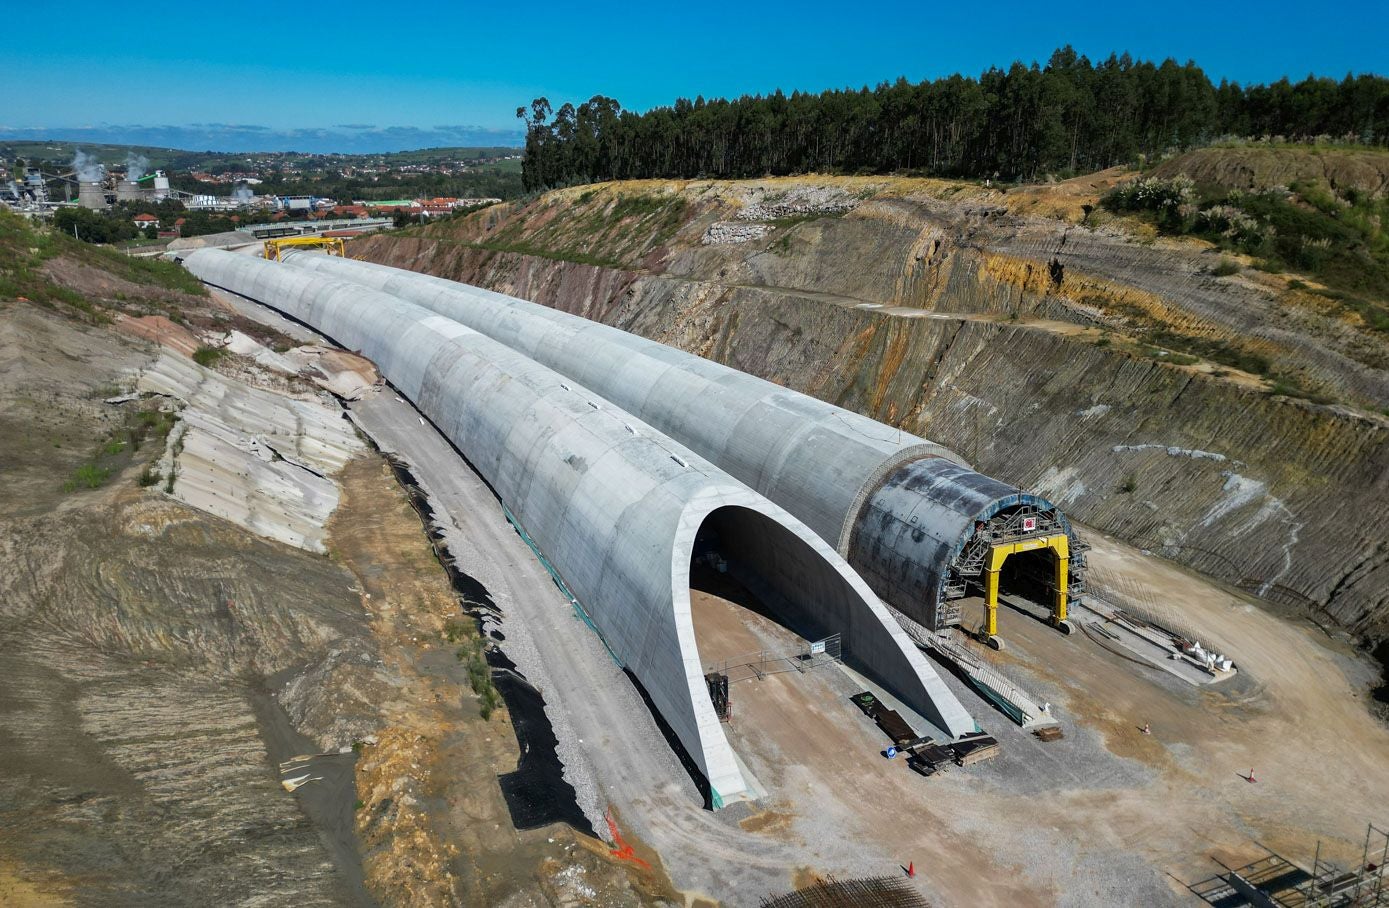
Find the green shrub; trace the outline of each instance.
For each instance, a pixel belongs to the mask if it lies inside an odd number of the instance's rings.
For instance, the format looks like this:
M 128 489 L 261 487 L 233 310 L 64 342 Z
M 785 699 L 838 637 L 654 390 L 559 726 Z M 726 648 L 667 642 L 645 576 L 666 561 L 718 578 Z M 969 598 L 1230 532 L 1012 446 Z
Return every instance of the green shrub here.
M 192 359 L 201 366 L 207 367 L 211 367 L 219 360 L 226 355 L 227 351 L 223 348 L 203 345 L 199 347 L 192 355 Z
M 1301 399 L 1318 404 L 1331 404 L 1332 399 L 1324 395 L 1311 391 L 1303 386 L 1296 378 L 1289 376 L 1277 376 L 1273 380 L 1267 393 L 1274 396 L 1283 396 L 1291 398 Z
M 137 482 L 140 487 L 151 487 L 158 484 L 161 478 L 160 474 L 156 471 L 152 465 L 146 465 L 138 477 Z
M 501 705 L 501 699 L 491 679 L 491 669 L 486 660 L 485 643 L 481 638 L 477 638 L 457 650 L 456 656 L 464 665 L 471 689 L 479 698 L 480 703 L 479 708 L 481 717 L 486 721 L 495 709 Z
M 1221 277 L 1237 274 L 1241 270 L 1239 265 L 1232 260 L 1225 258 L 1221 258 L 1220 262 L 1211 270 L 1212 276 Z
M 165 492 L 169 494 L 173 494 L 177 472 L 178 474 L 177 459 L 183 450 L 184 434 L 180 434 L 174 438 L 171 448 L 171 466 L 168 474 L 165 478 Z
M 443 630 L 443 634 L 446 641 L 452 643 L 456 643 L 468 638 L 469 634 L 467 625 L 463 623 L 455 621 L 447 621 L 444 626 Z
M 64 483 L 64 490 L 70 492 L 80 488 L 93 489 L 99 488 L 109 479 L 113 472 L 111 469 L 99 465 L 93 462 L 89 462 L 78 467 L 71 478 Z
M 1195 184 L 1187 176 L 1178 176 L 1169 180 L 1152 177 L 1139 179 L 1114 188 L 1101 199 L 1101 204 L 1111 211 L 1146 213 L 1152 216 L 1160 228 L 1169 233 L 1186 233 L 1194 226 L 1197 214 Z

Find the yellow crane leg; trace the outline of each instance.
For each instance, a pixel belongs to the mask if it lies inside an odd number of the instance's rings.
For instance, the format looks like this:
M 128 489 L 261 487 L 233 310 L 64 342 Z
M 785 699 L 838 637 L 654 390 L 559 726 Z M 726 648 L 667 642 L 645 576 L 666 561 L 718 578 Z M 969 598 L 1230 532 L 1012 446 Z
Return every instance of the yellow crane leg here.
M 997 636 L 997 615 L 999 588 L 999 569 L 991 568 L 985 571 L 985 599 L 986 615 L 983 633 L 986 640 L 991 640 Z
M 1051 621 L 1055 627 L 1063 628 L 1068 616 L 1068 589 L 1069 559 L 1063 551 L 1057 551 L 1054 600 Z

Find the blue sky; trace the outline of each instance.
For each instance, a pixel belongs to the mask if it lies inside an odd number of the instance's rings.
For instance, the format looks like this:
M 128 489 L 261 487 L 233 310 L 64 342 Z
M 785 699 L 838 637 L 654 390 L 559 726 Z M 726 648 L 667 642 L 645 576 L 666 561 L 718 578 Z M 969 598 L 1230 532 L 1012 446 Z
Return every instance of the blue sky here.
M 347 126 L 516 130 L 515 108 L 540 94 L 558 104 L 603 93 L 636 110 L 686 97 L 868 85 L 903 75 L 914 81 L 959 72 L 970 74 L 1017 59 L 1044 61 L 1053 48 L 1069 43 L 1093 58 L 1126 49 L 1137 57 L 1195 59 L 1213 76 L 1249 82 L 1316 73 L 1339 77 L 1350 71 L 1389 74 L 1389 1 L 1310 4 L 1304 2 L 1030 3 L 730 3 L 389 3 L 346 0 L 320 4 L 100 3 L 75 0 L 0 54 L 0 135 L 7 129 L 220 124 L 261 125 L 273 131 Z

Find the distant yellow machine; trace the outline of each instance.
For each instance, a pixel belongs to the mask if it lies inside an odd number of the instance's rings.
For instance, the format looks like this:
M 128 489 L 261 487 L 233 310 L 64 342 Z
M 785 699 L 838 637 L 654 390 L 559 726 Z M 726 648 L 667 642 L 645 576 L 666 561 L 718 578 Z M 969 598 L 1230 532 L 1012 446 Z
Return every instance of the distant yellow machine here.
M 266 240 L 264 244 L 264 258 L 269 261 L 281 261 L 282 250 L 296 248 L 321 248 L 326 254 L 345 257 L 345 244 L 341 237 L 301 236 Z

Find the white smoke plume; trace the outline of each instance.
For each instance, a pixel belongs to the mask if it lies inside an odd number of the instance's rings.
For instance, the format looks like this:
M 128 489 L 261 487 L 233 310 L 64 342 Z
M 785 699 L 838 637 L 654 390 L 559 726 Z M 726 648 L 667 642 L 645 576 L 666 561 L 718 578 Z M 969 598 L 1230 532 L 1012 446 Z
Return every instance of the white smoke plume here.
M 244 205 L 252 202 L 254 195 L 252 190 L 248 184 L 240 183 L 235 186 L 232 192 L 231 197 L 235 203 Z
M 145 156 L 134 153 L 128 153 L 126 160 L 126 175 L 125 179 L 134 181 L 145 175 L 148 170 L 150 162 Z
M 104 180 L 105 174 L 105 167 L 96 157 L 89 155 L 78 148 L 72 162 L 72 167 L 78 179 L 83 182 L 100 182 Z

